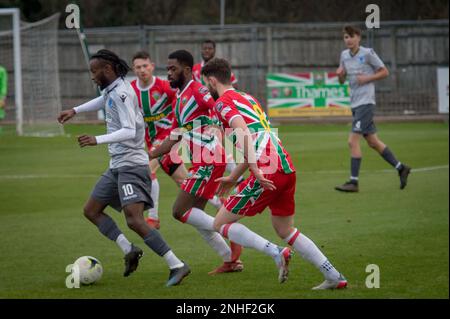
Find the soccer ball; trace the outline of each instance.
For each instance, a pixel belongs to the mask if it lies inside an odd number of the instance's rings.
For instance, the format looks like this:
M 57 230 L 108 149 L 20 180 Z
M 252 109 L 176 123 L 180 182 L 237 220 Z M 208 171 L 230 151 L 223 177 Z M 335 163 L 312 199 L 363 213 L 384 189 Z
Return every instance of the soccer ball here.
M 74 262 L 74 267 L 77 267 L 79 272 L 80 283 L 87 285 L 92 284 L 99 280 L 103 273 L 103 268 L 99 260 L 91 256 L 83 256 L 79 258 Z

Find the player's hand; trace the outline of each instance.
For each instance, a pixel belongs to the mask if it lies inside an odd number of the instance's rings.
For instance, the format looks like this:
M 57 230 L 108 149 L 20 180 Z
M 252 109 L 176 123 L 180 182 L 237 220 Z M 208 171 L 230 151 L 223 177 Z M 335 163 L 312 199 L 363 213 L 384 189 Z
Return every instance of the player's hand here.
M 342 77 L 346 75 L 346 73 L 345 69 L 341 66 L 336 70 L 336 74 L 340 77 Z
M 82 135 L 80 136 L 78 136 L 78 142 L 81 148 L 82 147 L 89 146 L 93 146 L 97 145 L 97 142 L 95 137 L 94 136 Z
M 357 81 L 359 85 L 363 85 L 368 83 L 372 81 L 371 77 L 367 75 L 363 75 L 361 74 L 357 76 Z
M 3 108 L 5 105 L 5 99 L 0 99 L 0 108 Z
M 251 170 L 253 174 L 263 188 L 270 191 L 276 190 L 276 186 L 274 185 L 273 181 L 269 180 L 270 179 L 265 178 L 261 170 L 259 169 L 256 171 Z
M 149 158 L 149 160 L 157 159 L 159 156 L 155 156 L 155 148 L 151 148 L 153 149 L 148 152 Z
M 70 109 L 68 110 L 62 111 L 59 115 L 57 119 L 59 123 L 63 124 L 69 120 L 76 115 L 76 111 L 75 113 L 74 109 Z
M 224 176 L 226 177 L 221 177 L 216 179 L 215 182 L 219 182 L 220 183 L 216 192 L 216 193 L 219 197 L 223 197 L 227 196 L 236 185 L 237 181 L 232 178 L 230 177 L 232 176 Z

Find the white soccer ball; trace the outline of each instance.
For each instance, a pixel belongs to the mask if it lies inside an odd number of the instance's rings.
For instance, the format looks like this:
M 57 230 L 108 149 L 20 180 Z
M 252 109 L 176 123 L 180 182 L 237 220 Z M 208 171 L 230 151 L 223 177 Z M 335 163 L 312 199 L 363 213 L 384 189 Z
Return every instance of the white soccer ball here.
M 86 285 L 92 284 L 99 280 L 103 273 L 103 268 L 99 260 L 91 256 L 83 256 L 79 258 L 74 262 L 74 267 L 78 267 L 80 283 Z

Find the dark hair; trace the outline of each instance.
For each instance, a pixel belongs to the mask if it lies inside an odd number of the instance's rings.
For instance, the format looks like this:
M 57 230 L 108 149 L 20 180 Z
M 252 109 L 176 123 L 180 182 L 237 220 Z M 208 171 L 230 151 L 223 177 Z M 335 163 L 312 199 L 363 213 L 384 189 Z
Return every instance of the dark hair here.
M 201 71 L 201 74 L 207 77 L 212 76 L 216 77 L 219 82 L 223 84 L 231 84 L 231 67 L 228 61 L 224 59 L 218 58 L 213 58 L 204 65 Z
M 352 37 L 355 35 L 361 36 L 362 32 L 360 28 L 353 26 L 349 25 L 345 25 L 347 26 L 344 26 L 343 31 L 344 34 L 348 34 L 351 38 Z
M 122 59 L 118 57 L 115 53 L 109 50 L 103 49 L 98 51 L 98 52 L 91 56 L 91 60 L 94 59 L 99 59 L 112 66 L 115 73 L 120 77 L 124 78 L 130 69 L 130 68 L 126 62 Z
M 144 60 L 146 59 L 151 60 L 150 54 L 146 51 L 139 51 L 135 53 L 132 58 L 132 62 L 134 62 L 134 60 L 139 59 L 144 59 Z
M 216 48 L 216 44 L 215 41 L 211 40 L 212 39 L 208 39 L 204 41 L 203 41 L 202 45 L 205 44 L 212 44 L 214 49 Z
M 178 60 L 179 63 L 189 67 L 192 69 L 194 64 L 194 60 L 192 54 L 189 52 L 185 50 L 178 50 L 173 52 L 167 57 L 170 59 L 174 59 Z

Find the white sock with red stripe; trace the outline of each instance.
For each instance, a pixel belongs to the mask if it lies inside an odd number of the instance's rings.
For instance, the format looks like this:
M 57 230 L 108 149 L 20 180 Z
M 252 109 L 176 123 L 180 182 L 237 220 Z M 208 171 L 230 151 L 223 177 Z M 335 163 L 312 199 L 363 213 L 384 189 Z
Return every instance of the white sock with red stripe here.
M 222 205 L 222 203 L 220 199 L 216 196 L 215 195 L 212 199 L 208 200 L 209 203 L 217 209 L 220 209 Z
M 223 237 L 218 233 L 214 231 L 211 231 L 197 228 L 198 231 L 202 237 L 209 245 L 212 248 L 221 256 L 224 262 L 231 262 L 232 258 L 232 253 L 230 248 L 227 244 Z
M 223 236 L 228 238 L 232 241 L 244 247 L 253 248 L 266 254 L 274 258 L 280 253 L 278 246 L 265 239 L 259 235 L 250 230 L 245 226 L 239 223 L 234 223 L 230 224 L 226 224 L 221 227 L 220 231 Z
M 190 224 L 196 228 L 204 240 L 222 257 L 225 262 L 231 262 L 231 250 L 224 239 L 220 234 L 215 231 L 213 226 L 214 218 L 206 213 L 200 209 L 196 208 L 192 208 L 184 214 L 180 220 L 184 223 Z
M 154 205 L 154 207 L 149 209 L 148 212 L 148 217 L 152 219 L 158 220 L 159 218 L 158 212 L 159 196 L 160 189 L 158 180 L 152 173 L 151 197 Z
M 304 235 L 300 233 L 297 229 L 294 229 L 290 235 L 283 240 L 290 245 L 305 259 L 311 263 L 317 268 L 321 271 L 325 278 L 329 280 L 338 280 L 340 274 L 328 260 L 327 258 L 319 249 L 314 243 L 314 242 Z

